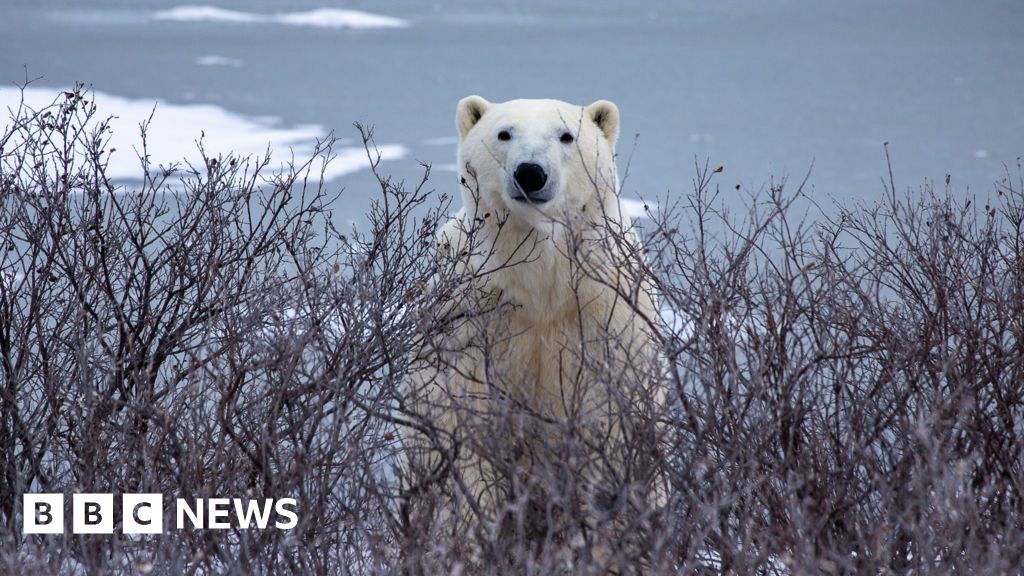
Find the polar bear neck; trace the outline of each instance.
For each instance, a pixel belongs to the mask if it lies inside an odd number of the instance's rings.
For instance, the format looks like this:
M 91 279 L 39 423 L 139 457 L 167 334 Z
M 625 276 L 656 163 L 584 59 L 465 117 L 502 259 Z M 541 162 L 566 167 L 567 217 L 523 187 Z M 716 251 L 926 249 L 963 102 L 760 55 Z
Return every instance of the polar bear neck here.
M 502 301 L 516 306 L 522 314 L 540 324 L 569 322 L 576 323 L 582 315 L 603 313 L 602 301 L 614 297 L 614 291 L 588 275 L 586 268 L 595 261 L 609 261 L 608 243 L 603 241 L 595 226 L 584 218 L 576 217 L 571 224 L 552 220 L 541 227 L 516 224 L 510 219 L 499 224 L 489 223 L 484 228 L 487 259 L 494 265 L 485 264 L 476 268 L 478 272 L 484 272 L 488 286 L 500 287 Z

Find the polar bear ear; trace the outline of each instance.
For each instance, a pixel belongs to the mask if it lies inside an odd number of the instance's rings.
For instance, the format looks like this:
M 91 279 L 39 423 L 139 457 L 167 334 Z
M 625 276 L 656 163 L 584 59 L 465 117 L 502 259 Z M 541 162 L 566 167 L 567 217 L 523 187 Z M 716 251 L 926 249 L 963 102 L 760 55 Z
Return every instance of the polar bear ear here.
M 599 100 L 586 107 L 585 112 L 587 116 L 600 128 L 611 146 L 614 147 L 618 136 L 619 128 L 619 112 L 617 106 L 612 102 L 605 100 Z
M 481 96 L 473 95 L 461 99 L 457 105 L 456 124 L 461 139 L 464 139 L 470 131 L 482 117 L 491 104 Z

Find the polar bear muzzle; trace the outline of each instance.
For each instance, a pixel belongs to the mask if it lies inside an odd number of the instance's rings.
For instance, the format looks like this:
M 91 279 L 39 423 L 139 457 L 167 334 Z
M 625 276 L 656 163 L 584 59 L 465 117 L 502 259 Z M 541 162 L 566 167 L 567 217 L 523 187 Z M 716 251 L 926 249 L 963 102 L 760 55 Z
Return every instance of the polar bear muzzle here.
M 512 198 L 518 201 L 545 202 L 551 199 L 550 191 L 545 191 L 545 185 L 547 181 L 547 174 L 543 167 L 535 163 L 523 162 L 516 167 L 513 176 L 517 190 L 512 192 Z M 516 192 L 523 193 L 517 196 Z

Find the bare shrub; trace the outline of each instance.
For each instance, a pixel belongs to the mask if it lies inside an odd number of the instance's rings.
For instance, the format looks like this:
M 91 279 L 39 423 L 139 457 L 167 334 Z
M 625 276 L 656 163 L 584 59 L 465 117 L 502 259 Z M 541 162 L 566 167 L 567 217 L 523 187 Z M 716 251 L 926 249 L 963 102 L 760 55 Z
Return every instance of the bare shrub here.
M 337 229 L 329 209 L 338 199 L 321 182 L 333 141 L 323 142 L 313 157 L 273 171 L 269 159 L 203 154 L 203 166 L 153 167 L 142 154 L 140 185 L 119 184 L 106 178 L 106 126 L 80 88 L 44 110 L 13 110 L 0 144 L 0 573 L 310 574 L 424 573 L 601 574 L 1014 573 L 1024 561 L 1021 498 L 1024 395 L 1024 183 L 1017 165 L 986 199 L 964 197 L 948 185 L 900 194 L 890 178 L 879 203 L 807 209 L 803 190 L 772 184 L 738 216 L 722 210 L 712 170 L 698 164 L 692 193 L 653 212 L 643 226 L 643 254 L 626 231 L 606 225 L 602 239 L 619 249 L 627 282 L 612 281 L 567 244 L 580 280 L 603 281 L 630 302 L 637 284 L 650 283 L 662 314 L 644 319 L 658 343 L 656 357 L 623 368 L 608 360 L 625 343 L 609 332 L 563 354 L 599 377 L 617 440 L 603 441 L 570 411 L 554 419 L 525 410 L 514 395 L 483 398 L 475 418 L 455 428 L 443 420 L 467 404 L 447 396 L 423 408 L 432 380 L 407 377 L 419 357 L 469 322 L 490 322 L 494 304 L 455 254 L 438 257 L 433 232 L 447 219 L 448 199 L 429 192 L 426 177 L 411 190 L 379 174 L 370 131 L 362 134 L 381 187 L 364 228 Z M 22 535 L 20 497 L 27 492 L 162 492 L 166 503 L 164 535 Z M 174 497 L 296 498 L 300 524 L 294 529 L 176 530 Z M 474 494 L 455 462 L 469 452 L 486 455 L 500 492 Z M 497 353 L 481 351 L 495 381 L 514 378 Z M 516 259 L 495 264 L 513 268 L 531 254 L 529 244 Z
M 0 352 L 2 387 L 0 502 L 2 571 L 25 567 L 42 572 L 105 570 L 168 573 L 366 573 L 386 567 L 393 534 L 389 531 L 388 460 L 396 434 L 387 415 L 413 341 L 420 331 L 415 313 L 399 314 L 426 298 L 420 287 L 432 273 L 429 255 L 437 211 L 410 215 L 427 198 L 424 190 L 407 192 L 381 179 L 381 198 L 372 209 L 370 231 L 335 229 L 328 207 L 337 199 L 323 186 L 319 171 L 330 158 L 332 141 L 321 143 L 314 158 L 280 172 L 269 170 L 270 159 L 203 155 L 205 165 L 158 168 L 143 162 L 144 183 L 133 189 L 105 179 L 105 126 L 85 91 L 75 90 L 44 111 L 16 110 L 3 136 L 0 236 L 3 240 Z M 155 537 L 97 536 L 30 537 L 21 534 L 20 495 L 26 492 L 163 492 L 167 533 Z M 294 530 L 174 530 L 173 497 L 296 498 L 300 522 Z
M 657 223 L 651 246 L 663 299 L 689 323 L 669 335 L 666 352 L 676 365 L 673 384 L 680 406 L 671 428 L 678 432 L 670 457 L 676 561 L 687 570 L 703 564 L 731 573 L 1009 573 L 1021 564 L 1020 464 L 1024 356 L 1021 345 L 1024 198 L 1019 165 L 1015 179 L 1008 174 L 988 204 L 957 196 L 948 184 L 940 193 L 928 185 L 920 193 L 898 195 L 890 177 L 882 203 L 838 208 L 834 217 L 820 212 L 813 224 L 791 220 L 793 196 L 774 185 L 743 223 L 714 210 L 709 170 L 699 167 L 695 193 L 679 208 L 687 211 L 691 234 L 677 233 L 677 220 L 669 215 Z

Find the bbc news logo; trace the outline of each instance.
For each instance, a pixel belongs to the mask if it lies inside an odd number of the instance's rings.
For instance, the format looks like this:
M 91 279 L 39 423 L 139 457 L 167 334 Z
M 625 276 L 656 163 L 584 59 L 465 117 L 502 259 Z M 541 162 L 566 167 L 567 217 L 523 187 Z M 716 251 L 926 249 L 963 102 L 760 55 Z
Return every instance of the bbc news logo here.
M 285 530 L 294 528 L 298 522 L 296 500 L 292 498 L 252 500 L 222 498 L 194 499 L 176 498 L 175 503 L 175 524 L 178 530 L 249 528 L 266 529 L 270 527 Z M 113 534 L 115 525 L 114 495 L 106 493 L 83 493 L 71 495 L 71 529 L 73 534 Z M 163 495 L 158 493 L 136 494 L 125 493 L 121 498 L 121 531 L 125 534 L 162 534 L 164 530 L 164 518 Z M 25 493 L 23 497 L 23 534 L 63 534 L 65 530 L 64 494 L 59 493 Z

